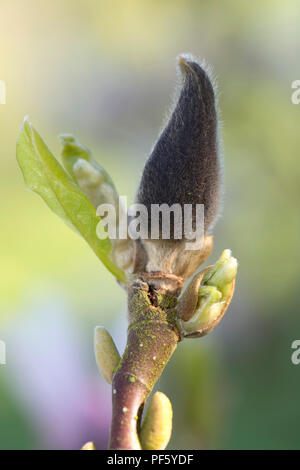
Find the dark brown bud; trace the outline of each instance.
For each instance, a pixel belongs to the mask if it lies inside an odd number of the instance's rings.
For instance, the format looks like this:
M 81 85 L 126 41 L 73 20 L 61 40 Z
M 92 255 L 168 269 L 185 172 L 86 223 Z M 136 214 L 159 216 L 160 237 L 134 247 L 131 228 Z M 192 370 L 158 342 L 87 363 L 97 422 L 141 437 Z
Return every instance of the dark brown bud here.
M 220 189 L 220 165 L 218 153 L 217 119 L 216 102 L 214 89 L 207 72 L 196 61 L 183 57 L 179 57 L 179 66 L 182 73 L 183 82 L 180 94 L 175 108 L 168 122 L 145 165 L 137 197 L 138 202 L 143 204 L 147 207 L 150 225 L 151 221 L 151 204 L 161 204 L 165 203 L 171 206 L 176 203 L 181 205 L 182 209 L 184 204 L 193 204 L 193 229 L 195 229 L 195 204 L 203 204 L 205 217 L 204 226 L 206 231 L 212 223 L 217 213 Z M 173 230 L 171 225 L 171 239 Z

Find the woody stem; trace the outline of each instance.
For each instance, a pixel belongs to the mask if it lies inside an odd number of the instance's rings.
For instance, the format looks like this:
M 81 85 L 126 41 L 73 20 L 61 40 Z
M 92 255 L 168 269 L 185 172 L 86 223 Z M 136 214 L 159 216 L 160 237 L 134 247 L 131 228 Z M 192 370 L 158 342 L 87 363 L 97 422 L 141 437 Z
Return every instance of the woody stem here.
M 118 368 L 113 377 L 112 390 L 112 401 L 113 407 L 109 449 L 116 449 L 137 450 L 141 448 L 138 434 L 143 407 L 156 382 L 176 348 L 180 335 L 176 325 L 176 310 L 177 296 L 159 288 L 154 288 L 142 279 L 137 279 L 128 290 L 129 323 L 126 348 Z

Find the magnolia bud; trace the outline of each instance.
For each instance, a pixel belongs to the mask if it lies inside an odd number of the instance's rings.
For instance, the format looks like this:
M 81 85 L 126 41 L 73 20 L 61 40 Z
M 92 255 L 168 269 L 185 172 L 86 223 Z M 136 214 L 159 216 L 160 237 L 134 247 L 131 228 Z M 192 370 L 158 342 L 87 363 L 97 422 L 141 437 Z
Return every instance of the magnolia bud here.
M 143 204 L 148 208 L 149 224 L 151 226 L 151 205 L 165 203 L 169 205 L 180 204 L 183 210 L 184 204 L 191 204 L 193 209 L 192 222 L 195 230 L 195 204 L 204 204 L 205 221 L 205 232 L 213 221 L 217 213 L 220 188 L 220 168 L 218 152 L 217 119 L 216 104 L 214 89 L 208 73 L 195 60 L 181 56 L 179 60 L 179 67 L 183 77 L 183 83 L 178 101 L 169 121 L 162 133 L 147 162 L 144 169 L 137 197 L 138 202 Z M 171 239 L 174 232 L 174 221 L 171 227 Z
M 223 251 L 221 256 L 217 262 L 211 270 L 207 272 L 203 279 L 203 284 L 217 287 L 221 290 L 229 284 L 235 279 L 237 272 L 237 266 L 238 264 L 236 258 L 232 257 L 229 248 Z
M 172 431 L 172 418 L 173 414 L 171 402 L 166 395 L 161 392 L 156 392 L 153 396 L 151 400 L 143 422 L 140 434 L 140 439 L 143 450 L 164 450 L 166 447 L 170 439 Z
M 190 320 L 184 323 L 184 328 L 185 332 L 189 333 L 200 329 L 204 327 L 211 322 L 218 316 L 220 312 L 222 307 L 222 303 L 220 302 L 222 298 L 222 293 L 214 286 L 200 286 L 198 293 L 198 304 L 196 310 L 194 314 Z
M 99 370 L 106 382 L 110 384 L 112 383 L 113 375 L 120 362 L 120 356 L 113 340 L 110 334 L 105 328 L 99 326 L 95 328 L 94 339 L 94 347 L 96 360 Z
M 96 450 L 96 448 L 94 442 L 88 442 L 80 449 L 83 450 Z

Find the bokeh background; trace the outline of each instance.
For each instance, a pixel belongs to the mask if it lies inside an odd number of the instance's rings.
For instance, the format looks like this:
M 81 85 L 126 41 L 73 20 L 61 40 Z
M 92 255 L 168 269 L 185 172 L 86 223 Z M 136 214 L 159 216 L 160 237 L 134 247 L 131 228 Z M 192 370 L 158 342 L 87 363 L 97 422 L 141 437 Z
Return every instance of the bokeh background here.
M 168 448 L 268 449 L 279 448 L 300 448 L 300 367 L 291 363 L 292 341 L 300 337 L 299 293 L 300 107 L 291 103 L 291 82 L 300 78 L 300 9 L 298 0 L 240 1 L 154 0 L 54 0 L 50 2 L 1 0 L 0 31 L 0 79 L 7 83 L 7 103 L 0 106 L 0 200 L 1 214 L 0 245 L 0 339 L 7 343 L 7 366 L 0 366 L 0 449 L 77 449 L 87 440 L 94 440 L 98 448 L 106 448 L 110 415 L 110 388 L 98 374 L 93 356 L 92 339 L 94 326 L 101 323 L 111 331 L 120 349 L 124 348 L 126 332 L 125 295 L 86 244 L 53 215 L 39 198 L 25 189 L 15 158 L 15 140 L 26 113 L 57 157 L 60 153 L 58 133 L 71 132 L 90 148 L 95 156 L 112 175 L 120 193 L 133 199 L 145 160 L 157 136 L 170 105 L 177 80 L 174 60 L 179 53 L 189 52 L 211 64 L 218 79 L 223 126 L 224 156 L 224 205 L 214 232 L 216 245 L 208 263 L 214 262 L 224 248 L 231 248 L 240 263 L 235 297 L 224 321 L 209 337 L 182 342 L 157 387 L 172 399 L 174 407 L 174 433 Z

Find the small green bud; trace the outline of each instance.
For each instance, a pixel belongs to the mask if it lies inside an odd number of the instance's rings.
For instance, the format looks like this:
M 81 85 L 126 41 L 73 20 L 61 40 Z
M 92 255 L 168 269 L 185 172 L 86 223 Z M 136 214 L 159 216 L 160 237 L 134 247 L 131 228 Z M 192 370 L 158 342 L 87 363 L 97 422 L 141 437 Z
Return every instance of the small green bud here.
M 187 292 L 179 304 L 183 313 L 180 322 L 184 335 L 191 337 L 197 337 L 208 333 L 220 322 L 227 309 L 232 297 L 234 289 L 234 282 L 237 271 L 237 260 L 231 256 L 231 251 L 227 249 L 223 251 L 221 256 L 214 266 L 207 268 L 205 273 L 202 278 L 200 272 L 192 281 L 191 289 L 187 289 Z M 194 306 L 195 310 L 193 315 L 185 321 L 183 319 L 186 315 L 187 306 Z M 185 298 L 188 294 L 194 296 L 188 304 Z M 197 303 L 195 303 L 196 294 L 198 296 Z
M 103 327 L 99 326 L 95 328 L 94 339 L 94 347 L 96 360 L 99 370 L 106 382 L 110 384 L 112 383 L 113 375 L 115 370 L 118 366 L 120 361 L 120 356 L 117 349 L 115 344 L 111 336 L 107 330 Z
M 221 311 L 223 304 L 221 301 L 222 297 L 222 293 L 214 286 L 200 286 L 198 293 L 198 302 L 195 313 L 189 321 L 183 322 L 183 327 L 185 332 L 190 333 L 199 330 L 203 328 L 217 318 L 217 317 Z
M 237 260 L 231 256 L 231 250 L 227 249 L 223 251 L 223 252 L 220 258 L 210 271 L 204 276 L 203 281 L 204 285 L 216 286 L 221 290 L 227 285 L 231 283 L 235 279 L 237 272 Z
M 213 303 L 218 302 L 222 297 L 222 295 L 215 286 L 201 286 L 199 289 L 198 294 L 199 298 L 197 306 L 197 309 L 202 309 L 212 304 Z
M 172 433 L 172 420 L 173 414 L 171 402 L 166 395 L 161 392 L 156 392 L 153 396 L 151 400 L 143 422 L 140 434 L 140 439 L 143 450 L 164 450 L 168 444 Z
M 92 442 L 88 442 L 80 449 L 83 450 L 96 450 L 96 448 L 94 442 L 90 441 Z

